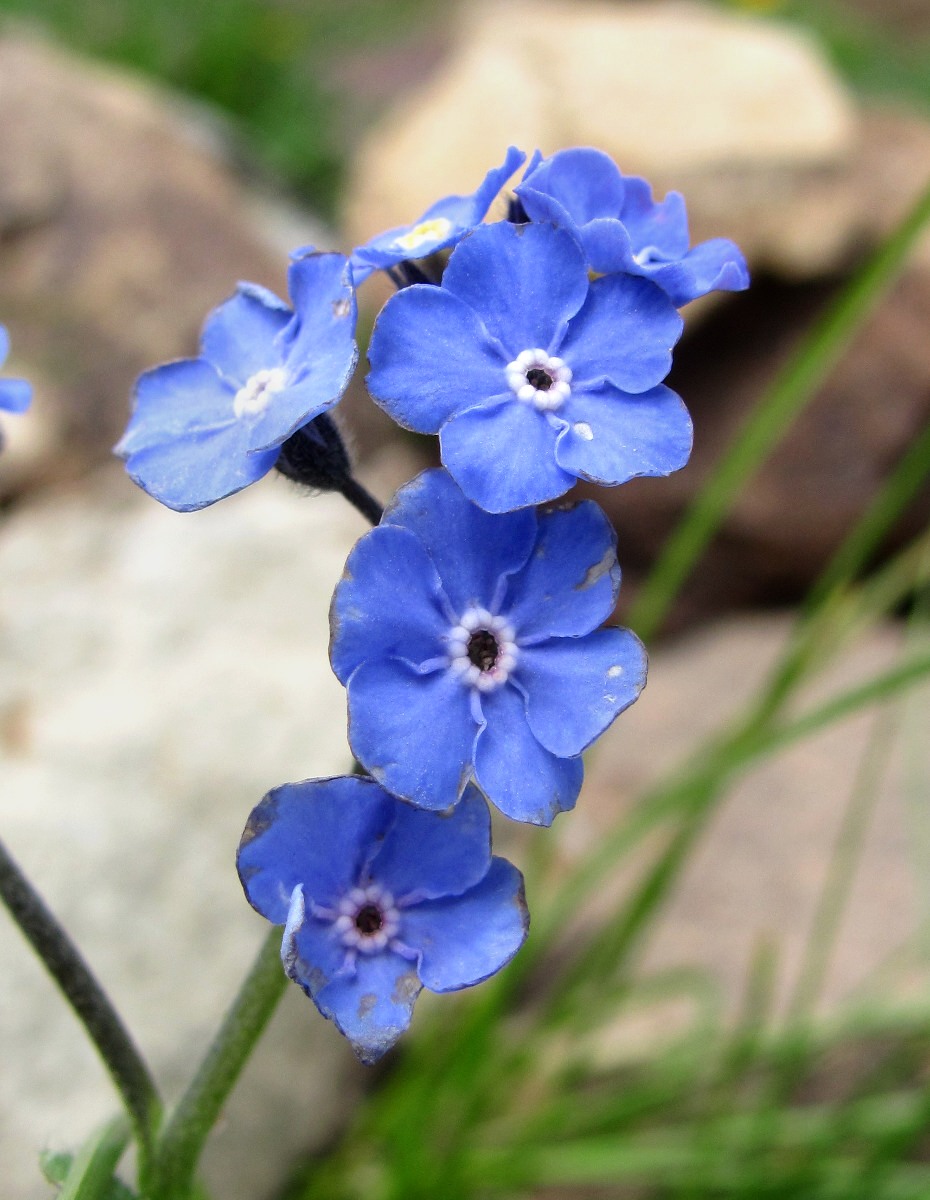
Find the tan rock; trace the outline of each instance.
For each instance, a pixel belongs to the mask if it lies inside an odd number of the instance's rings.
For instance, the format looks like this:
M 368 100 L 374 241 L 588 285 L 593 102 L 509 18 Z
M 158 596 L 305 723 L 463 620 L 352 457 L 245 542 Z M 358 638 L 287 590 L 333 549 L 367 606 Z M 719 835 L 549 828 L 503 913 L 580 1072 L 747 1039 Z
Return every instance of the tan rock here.
M 858 222 L 846 178 L 859 135 L 853 103 L 808 38 L 787 28 L 690 3 L 607 5 L 581 0 L 511 0 L 467 8 L 456 50 L 434 78 L 390 112 L 372 132 L 362 149 L 346 216 L 349 238 L 356 243 L 387 227 L 409 221 L 440 195 L 473 189 L 509 142 L 550 153 L 563 146 L 592 144 L 610 153 L 625 172 L 644 174 L 660 193 L 676 186 L 687 194 L 694 236 L 736 235 L 752 261 L 803 275 L 825 271 L 846 253 Z

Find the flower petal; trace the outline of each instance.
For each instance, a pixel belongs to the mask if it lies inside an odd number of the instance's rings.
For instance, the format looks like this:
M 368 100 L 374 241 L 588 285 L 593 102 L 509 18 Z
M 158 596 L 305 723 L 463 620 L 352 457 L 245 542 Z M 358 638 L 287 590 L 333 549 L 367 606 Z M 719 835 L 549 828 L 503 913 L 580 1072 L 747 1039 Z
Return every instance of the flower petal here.
M 269 792 L 252 812 L 242 837 L 237 858 L 238 871 L 247 897 L 252 906 L 274 924 L 284 924 L 288 916 L 292 892 L 299 883 L 303 886 L 307 905 L 311 900 L 324 906 L 336 901 L 356 882 L 372 842 L 384 836 L 394 817 L 394 804 L 373 781 L 353 776 L 290 783 Z
M 588 291 L 588 277 L 581 248 L 570 234 L 547 224 L 514 225 L 506 221 L 478 228 L 455 249 L 444 272 L 442 288 L 461 299 L 478 314 L 489 334 L 501 344 L 509 362 L 526 349 L 541 348 L 555 354 L 568 321 L 580 310 Z
M 27 380 L 14 378 L 0 379 L 0 409 L 17 414 L 25 412 L 29 407 L 32 396 L 32 386 Z
M 443 594 L 438 574 L 423 544 L 409 530 L 394 526 L 380 526 L 362 537 L 352 550 L 342 578 L 334 594 L 330 614 L 332 634 L 329 654 L 334 672 L 343 684 L 360 664 L 369 658 L 400 657 L 418 664 L 445 652 L 443 640 L 451 625 L 443 610 L 449 605 Z
M 482 220 L 499 191 L 526 158 L 516 147 L 510 146 L 503 163 L 490 171 L 474 193 L 465 196 L 453 195 L 437 201 L 412 225 L 397 227 L 378 235 L 354 251 L 350 258 L 356 287 L 375 270 L 388 268 L 405 260 L 425 257 L 458 241 Z
M 605 379 L 629 394 L 643 392 L 657 384 L 667 375 L 671 365 L 671 349 L 681 335 L 683 321 L 675 307 L 661 289 L 649 281 L 630 275 L 611 275 L 593 282 L 587 301 L 573 322 L 558 352 L 573 371 L 572 394 L 581 389 L 599 385 Z
M 511 578 L 505 610 L 516 631 L 520 645 L 543 638 L 587 634 L 600 625 L 613 611 L 620 585 L 620 570 L 616 555 L 616 535 L 606 515 L 594 501 L 586 500 L 571 507 L 542 513 L 539 518 L 539 534 L 532 554 L 523 569 Z
M 647 274 L 668 293 L 674 304 L 681 306 L 714 290 L 736 291 L 745 290 L 749 285 L 749 274 L 745 259 L 738 247 L 729 239 L 715 238 L 699 244 L 678 262 L 665 264 L 657 263 Z
M 459 800 L 473 773 L 474 749 L 477 726 L 471 712 L 468 688 L 448 669 L 420 676 L 412 666 L 395 658 L 364 662 L 348 680 L 349 742 L 356 757 L 377 781 L 391 793 L 421 807 L 437 811 L 447 810 Z
M 237 423 L 233 405 L 235 391 L 206 360 L 197 358 L 170 362 L 143 373 L 136 384 L 131 421 L 115 452 L 125 458 L 131 453 L 153 445 L 169 444 L 195 433 L 225 429 Z
M 375 325 L 369 349 L 370 372 L 366 381 L 373 398 L 399 425 L 424 433 L 435 433 L 454 412 L 509 390 L 506 372 L 507 360 L 489 338 L 475 312 L 457 297 L 434 285 L 413 285 L 395 294 L 386 304 Z
M 563 413 L 570 421 L 560 436 L 555 451 L 556 459 L 562 468 L 582 478 L 607 485 L 617 485 L 637 476 L 663 476 L 683 467 L 689 458 L 692 442 L 692 424 L 687 411 L 678 395 L 663 385 L 637 395 L 629 395 L 606 384 L 598 388 L 572 394 Z
M 484 511 L 469 501 L 446 471 L 434 469 L 423 472 L 399 491 L 385 512 L 382 524 L 399 525 L 411 531 L 425 546 L 439 574 L 444 590 L 457 614 L 476 604 L 487 607 L 495 596 L 501 577 L 518 570 L 526 561 L 534 545 L 537 527 L 536 514 L 530 509 L 509 514 L 505 520 Z
M 440 433 L 441 456 L 443 463 L 467 497 L 489 513 L 503 513 L 532 506 L 562 496 L 575 482 L 575 477 L 556 462 L 556 441 L 562 424 L 511 394 L 496 403 L 469 409 L 455 416 L 444 425 Z
M 521 873 L 505 859 L 495 857 L 483 879 L 462 896 L 419 904 L 404 913 L 402 934 L 404 942 L 420 952 L 419 975 L 423 985 L 435 992 L 449 992 L 479 983 L 501 969 L 515 954 L 526 938 L 529 922 Z
M 559 758 L 544 748 L 532 733 L 527 722 L 523 698 L 517 690 L 508 684 L 482 697 L 482 707 L 487 724 L 479 733 L 475 755 L 476 781 L 489 800 L 512 819 L 548 826 L 558 813 L 574 807 L 582 783 L 583 765 L 580 758 Z
M 412 964 L 400 955 L 386 951 L 375 955 L 358 954 L 354 971 L 333 978 L 317 992 L 306 989 L 322 1014 L 332 1020 L 352 1044 L 356 1053 L 363 1063 L 370 1064 L 376 1061 L 392 1046 L 409 1026 L 415 1000 L 422 987 Z
M 635 701 L 645 684 L 646 672 L 646 653 L 638 638 L 628 630 L 608 627 L 580 638 L 558 638 L 521 650 L 515 676 L 526 693 L 526 720 L 534 736 L 543 747 L 561 758 L 578 755 L 605 730 L 618 714 Z
M 240 283 L 235 294 L 212 311 L 206 319 L 201 339 L 201 353 L 236 391 L 259 371 L 280 365 L 280 356 L 274 349 L 274 340 L 290 321 L 293 315 L 289 307 L 269 290 L 251 283 Z
M 553 221 L 571 228 L 577 228 L 598 217 L 619 215 L 624 201 L 624 180 L 617 166 L 607 154 L 594 148 L 576 147 L 559 151 L 538 164 L 515 189 L 530 217 L 534 220 Z
M 386 888 L 398 902 L 409 896 L 422 900 L 459 896 L 484 879 L 491 861 L 491 839 L 490 816 L 486 802 L 476 788 L 469 786 L 460 801 L 449 813 L 430 812 L 405 804 L 397 804 L 394 824 L 369 865 L 371 877 Z

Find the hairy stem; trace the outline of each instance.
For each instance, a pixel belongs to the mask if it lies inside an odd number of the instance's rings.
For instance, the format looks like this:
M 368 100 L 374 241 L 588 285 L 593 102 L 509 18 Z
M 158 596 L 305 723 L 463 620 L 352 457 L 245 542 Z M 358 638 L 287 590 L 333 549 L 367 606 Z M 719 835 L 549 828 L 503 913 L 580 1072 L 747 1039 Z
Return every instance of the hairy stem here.
M 0 896 L 18 926 L 57 984 L 94 1043 L 122 1098 L 133 1125 L 140 1152 L 140 1177 L 144 1177 L 161 1106 L 156 1088 L 147 1066 L 107 995 L 72 941 L 0 841 Z

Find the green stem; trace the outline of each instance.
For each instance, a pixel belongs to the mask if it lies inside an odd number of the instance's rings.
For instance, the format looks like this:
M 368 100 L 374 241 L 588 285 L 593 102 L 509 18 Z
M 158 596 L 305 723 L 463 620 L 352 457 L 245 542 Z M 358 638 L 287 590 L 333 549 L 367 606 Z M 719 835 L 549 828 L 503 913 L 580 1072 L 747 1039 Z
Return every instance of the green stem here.
M 816 324 L 797 353 L 780 374 L 760 406 L 752 414 L 665 545 L 630 614 L 629 623 L 647 642 L 661 625 L 677 593 L 720 524 L 738 492 L 771 451 L 840 358 L 852 338 L 897 275 L 917 239 L 930 218 L 930 190 L 928 186 L 909 215 L 853 279 L 823 318 Z
M 275 926 L 269 933 L 195 1076 L 166 1124 L 157 1149 L 155 1195 L 161 1200 L 180 1200 L 190 1195 L 196 1165 L 203 1146 L 256 1043 L 271 1017 L 286 987 L 287 979 L 280 961 L 281 929 Z
M 129 1140 L 130 1130 L 125 1118 L 120 1116 L 107 1124 L 82 1147 L 75 1157 L 55 1200 L 104 1200 L 113 1195 L 115 1170 Z
M 144 1178 L 151 1150 L 153 1134 L 160 1112 L 160 1101 L 150 1073 L 140 1053 L 105 992 L 74 944 L 0 841 L 0 896 L 17 924 L 57 984 L 94 1043 L 122 1098 L 132 1122 L 140 1153 L 140 1178 Z

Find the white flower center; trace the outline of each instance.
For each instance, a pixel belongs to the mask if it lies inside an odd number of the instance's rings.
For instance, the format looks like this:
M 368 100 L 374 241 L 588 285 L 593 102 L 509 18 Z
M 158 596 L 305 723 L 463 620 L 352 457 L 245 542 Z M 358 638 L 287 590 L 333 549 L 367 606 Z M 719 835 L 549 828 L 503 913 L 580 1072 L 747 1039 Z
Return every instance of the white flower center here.
M 373 954 L 385 949 L 396 935 L 400 927 L 400 913 L 391 894 L 377 883 L 364 887 L 355 887 L 339 901 L 334 926 L 346 947 L 368 954 Z
M 533 404 L 537 410 L 543 412 L 558 409 L 571 393 L 570 383 L 572 376 L 572 371 L 561 358 L 548 356 L 545 351 L 539 348 L 523 350 L 506 368 L 507 382 L 519 400 Z
M 434 218 L 422 222 L 411 229 L 406 233 L 396 238 L 394 244 L 399 248 L 412 255 L 429 243 L 439 242 L 448 236 L 453 227 L 451 221 L 446 218 Z
M 233 404 L 234 413 L 237 418 L 260 413 L 266 409 L 275 394 L 285 389 L 288 384 L 288 373 L 282 366 L 260 370 L 252 375 L 234 397 Z
M 459 675 L 463 683 L 483 691 L 490 691 L 502 685 L 516 665 L 519 654 L 513 627 L 502 617 L 493 615 L 483 608 L 474 607 L 467 610 L 447 635 L 450 668 Z

